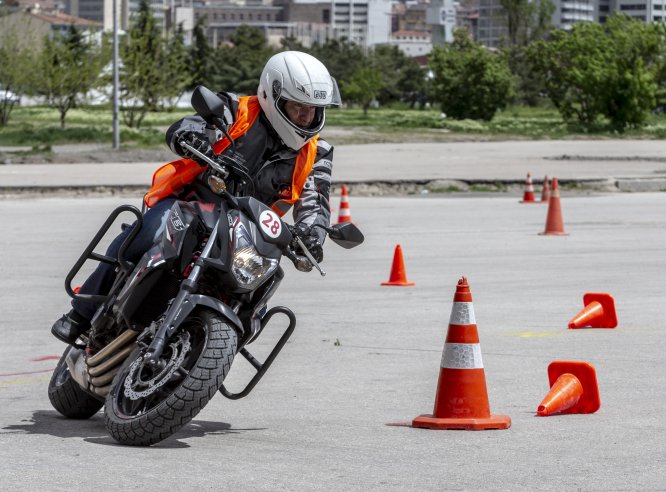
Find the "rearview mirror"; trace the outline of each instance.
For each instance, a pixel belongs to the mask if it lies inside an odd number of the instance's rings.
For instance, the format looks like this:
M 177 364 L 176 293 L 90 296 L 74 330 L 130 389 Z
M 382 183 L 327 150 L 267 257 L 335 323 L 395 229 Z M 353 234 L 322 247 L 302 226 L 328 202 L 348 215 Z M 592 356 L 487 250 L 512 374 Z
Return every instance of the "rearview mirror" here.
M 223 99 L 212 91 L 201 85 L 199 85 L 194 90 L 191 99 L 192 106 L 195 110 L 207 123 L 216 125 L 217 126 L 224 125 L 224 116 L 225 104 Z
M 364 236 L 360 230 L 351 222 L 337 224 L 327 229 L 330 239 L 345 249 L 350 249 L 363 243 L 364 239 Z

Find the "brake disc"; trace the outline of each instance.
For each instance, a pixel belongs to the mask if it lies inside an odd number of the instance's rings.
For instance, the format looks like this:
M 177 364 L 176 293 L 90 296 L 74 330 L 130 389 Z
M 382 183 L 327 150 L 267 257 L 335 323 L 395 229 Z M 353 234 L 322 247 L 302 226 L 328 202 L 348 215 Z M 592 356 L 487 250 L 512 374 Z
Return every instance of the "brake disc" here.
M 133 401 L 151 395 L 168 382 L 173 374 L 181 365 L 185 357 L 191 348 L 190 339 L 190 334 L 187 332 L 182 332 L 174 342 L 169 344 L 171 348 L 171 357 L 162 371 L 150 379 L 146 381 L 141 380 L 140 374 L 143 367 L 144 356 L 137 358 L 131 365 L 127 376 L 124 382 L 124 395 Z

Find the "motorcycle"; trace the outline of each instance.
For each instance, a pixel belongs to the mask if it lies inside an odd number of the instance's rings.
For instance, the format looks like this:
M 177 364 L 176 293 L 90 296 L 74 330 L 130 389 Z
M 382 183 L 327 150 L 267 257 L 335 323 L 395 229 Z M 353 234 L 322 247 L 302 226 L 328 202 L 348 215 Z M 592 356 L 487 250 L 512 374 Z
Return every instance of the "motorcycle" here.
M 247 396 L 269 368 L 294 331 L 296 319 L 292 311 L 284 306 L 267 307 L 284 276 L 280 262 L 283 256 L 289 258 L 298 270 L 308 272 L 314 268 L 326 275 L 303 243 L 300 230 L 287 224 L 270 208 L 252 197 L 252 180 L 239 164 L 221 155 L 205 155 L 183 139 L 180 144 L 208 166 L 206 171 L 209 188 L 218 196 L 216 201 L 175 201 L 168 213 L 166 226 L 151 248 L 134 264 L 125 258 L 125 252 L 142 227 L 142 213 L 134 206 L 122 205 L 111 213 L 70 271 L 65 280 L 65 288 L 70 297 L 101 303 L 92 320 L 90 329 L 65 350 L 50 380 L 48 394 L 53 407 L 66 418 L 88 419 L 104 407 L 104 423 L 110 435 L 121 444 L 143 446 L 155 444 L 172 435 L 194 418 L 217 392 L 233 400 Z M 108 295 L 81 294 L 72 289 L 73 279 L 87 260 L 107 262 L 115 266 L 116 277 Z M 213 141 L 216 128 L 222 131 L 233 144 L 223 120 L 223 102 L 216 94 L 201 86 L 194 91 L 192 102 L 194 109 L 206 121 L 209 140 Z M 137 219 L 115 258 L 96 253 L 95 248 L 120 215 L 130 213 Z M 259 361 L 247 350 L 276 315 L 286 316 L 289 324 L 264 361 Z M 224 381 L 238 353 L 257 371 L 241 391 L 233 393 L 224 386 Z M 332 241 L 345 248 L 351 248 L 363 243 L 363 234 L 351 222 L 323 228 Z

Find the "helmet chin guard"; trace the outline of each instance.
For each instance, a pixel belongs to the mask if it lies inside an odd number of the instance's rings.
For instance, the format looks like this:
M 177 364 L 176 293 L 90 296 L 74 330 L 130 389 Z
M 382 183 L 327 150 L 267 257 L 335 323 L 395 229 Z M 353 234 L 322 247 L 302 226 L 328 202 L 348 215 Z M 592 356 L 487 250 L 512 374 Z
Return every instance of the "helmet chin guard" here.
M 257 93 L 261 107 L 271 125 L 286 145 L 295 150 L 299 150 L 323 129 L 325 122 L 325 107 L 332 105 L 339 106 L 341 102 L 337 83 L 320 61 L 308 54 L 295 51 L 286 51 L 272 56 L 263 69 Z M 308 128 L 303 128 L 291 121 L 284 110 L 285 101 L 290 101 L 316 107 L 314 120 Z

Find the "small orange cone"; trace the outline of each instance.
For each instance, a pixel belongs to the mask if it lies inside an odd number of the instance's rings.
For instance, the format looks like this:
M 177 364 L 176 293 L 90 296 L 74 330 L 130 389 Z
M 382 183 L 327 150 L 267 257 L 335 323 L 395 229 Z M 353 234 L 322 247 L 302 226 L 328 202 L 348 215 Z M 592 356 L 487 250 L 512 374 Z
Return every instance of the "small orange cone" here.
M 585 293 L 583 299 L 584 307 L 569 323 L 568 327 L 571 329 L 586 327 L 599 328 L 615 328 L 618 324 L 615 307 L 614 299 L 610 294 L 604 293 Z
M 551 389 L 538 407 L 537 412 L 538 416 L 548 416 L 556 414 L 571 414 L 594 413 L 600 408 L 600 401 L 595 368 L 587 362 L 565 361 L 553 361 L 548 367 L 549 382 Z
M 481 351 L 470 290 L 466 278 L 462 276 L 457 285 L 440 367 L 439 379 L 433 414 L 421 415 L 412 420 L 412 427 L 436 429 L 462 429 L 466 430 L 507 429 L 511 424 L 510 417 L 502 415 L 491 415 L 489 404 Z
M 525 184 L 523 199 L 519 203 L 535 203 L 534 190 L 531 174 L 528 172 Z
M 542 187 L 541 202 L 548 202 L 550 198 L 550 191 L 548 181 L 548 176 L 546 175 L 544 179 Z
M 339 211 L 338 222 L 339 223 L 351 222 L 352 220 L 351 215 L 348 198 L 347 186 L 344 183 L 341 188 L 341 195 Z
M 412 286 L 416 283 L 407 281 L 401 246 L 398 244 L 395 248 L 391 272 L 389 281 L 381 283 L 382 286 Z
M 569 234 L 564 232 L 560 199 L 559 188 L 557 178 L 553 176 L 552 181 L 552 189 L 548 207 L 546 223 L 544 232 L 538 234 L 542 235 L 560 235 L 564 236 Z

